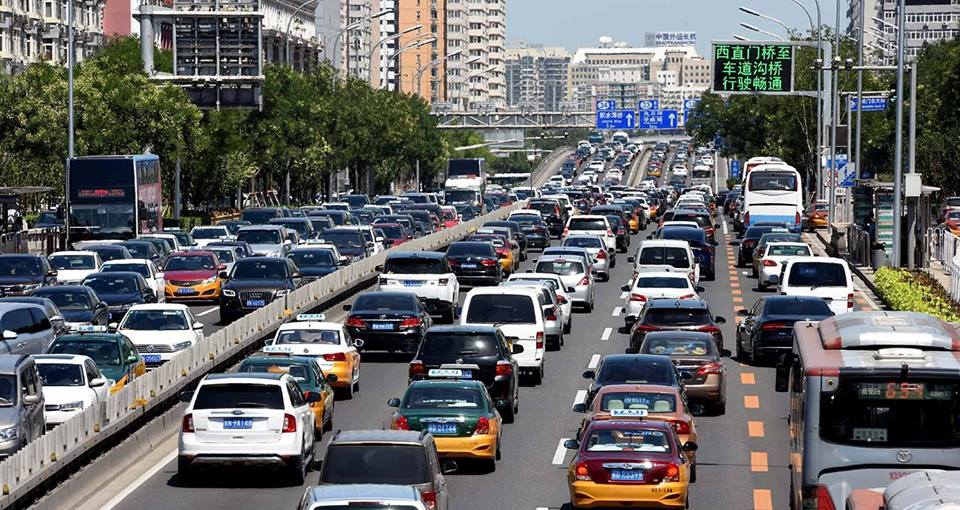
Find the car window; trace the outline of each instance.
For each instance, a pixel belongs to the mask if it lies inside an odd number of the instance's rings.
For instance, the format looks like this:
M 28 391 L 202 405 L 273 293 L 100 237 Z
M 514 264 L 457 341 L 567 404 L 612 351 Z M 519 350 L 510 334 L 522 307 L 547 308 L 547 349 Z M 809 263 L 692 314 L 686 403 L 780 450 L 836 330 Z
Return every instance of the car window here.
M 603 363 L 600 370 L 595 379 L 603 385 L 618 384 L 661 384 L 672 385 L 675 380 L 673 366 L 659 363 L 619 362 Z
M 458 409 L 478 409 L 484 407 L 485 395 L 477 388 L 468 388 L 448 386 L 428 385 L 415 385 L 410 387 L 405 396 L 401 407 L 405 409 L 435 409 L 439 408 Z
M 567 238 L 563 243 L 563 246 L 591 248 L 599 248 L 604 246 L 603 241 L 598 238 L 582 237 Z
M 57 255 L 55 254 L 50 256 L 49 260 L 51 265 L 58 270 L 73 270 L 96 269 L 96 261 L 93 255 L 78 254 L 74 255 Z
M 336 444 L 329 446 L 324 458 L 320 484 L 355 484 L 359 483 L 370 484 L 408 485 L 427 483 L 432 481 L 424 447 L 419 445 L 361 444 Z
M 135 279 L 127 276 L 115 276 L 107 273 L 89 276 L 84 280 L 83 284 L 93 289 L 98 295 L 109 294 L 129 294 L 138 293 L 140 290 L 138 283 Z
M 30 366 L 26 366 L 21 373 L 21 383 L 26 395 L 37 395 L 39 391 L 37 376 L 34 367 Z
M 644 353 L 663 355 L 682 355 L 703 356 L 714 353 L 713 344 L 712 340 L 681 338 L 651 338 L 644 342 Z
M 211 271 L 215 269 L 214 258 L 207 255 L 175 255 L 167 259 L 164 269 L 166 271 L 191 271 L 206 270 Z
M 811 287 L 846 287 L 847 283 L 846 274 L 844 266 L 838 263 L 810 262 L 803 262 L 794 264 L 788 277 L 788 286 Z
M 280 232 L 278 230 L 270 229 L 256 229 L 252 230 L 242 230 L 237 233 L 237 240 L 246 242 L 252 245 L 255 244 L 278 244 L 282 243 Z
M 793 245 L 774 245 L 769 245 L 766 256 L 808 256 L 812 255 L 808 247 L 807 246 Z
M 502 294 L 479 294 L 473 296 L 468 303 L 466 322 L 477 324 L 535 324 L 537 320 L 534 302 L 529 296 Z
M 535 272 L 542 273 L 551 273 L 563 276 L 566 275 L 575 275 L 584 273 L 584 265 L 580 262 L 561 259 L 557 259 L 555 260 L 551 260 L 538 262 Z
M 116 366 L 121 364 L 119 346 L 111 341 L 85 341 L 81 340 L 77 341 L 60 339 L 55 342 L 49 349 L 49 354 L 74 354 L 83 355 L 91 358 L 99 366 Z
M 636 279 L 635 287 L 647 289 L 653 288 L 664 289 L 670 288 L 675 289 L 685 289 L 689 287 L 689 281 L 687 278 L 679 277 L 647 277 L 641 276 Z
M 38 258 L 30 256 L 19 256 L 17 257 L 0 257 L 0 275 L 7 276 L 35 276 L 41 274 L 42 269 Z
M 341 341 L 339 331 L 335 330 L 318 330 L 296 329 L 294 330 L 285 330 L 278 332 L 274 345 L 289 344 L 300 344 L 309 343 L 320 344 L 339 345 Z
M 49 319 L 44 311 L 38 308 L 34 308 L 30 307 L 29 311 L 32 323 L 30 332 L 35 333 L 40 333 L 52 329 Z
M 305 250 L 295 251 L 289 255 L 289 258 L 294 261 L 298 268 L 304 268 L 322 266 L 335 266 L 337 262 L 334 257 L 332 251 L 324 249 L 325 250 Z
M 179 331 L 191 329 L 186 317 L 182 311 L 178 310 L 159 310 L 135 309 L 129 311 L 124 318 L 123 322 L 120 326 L 121 329 L 137 330 L 144 331 Z
M 70 363 L 38 363 L 37 366 L 41 381 L 44 386 L 84 386 L 83 366 Z
M 274 384 L 228 383 L 230 384 L 214 384 L 200 385 L 194 404 L 194 409 L 229 409 L 244 408 L 285 409 L 281 388 Z
M 88 381 L 92 381 L 92 380 L 101 376 L 100 371 L 92 360 L 84 360 L 84 368 Z
M 584 441 L 585 449 L 589 451 L 610 451 L 617 452 L 624 451 L 665 453 L 671 451 L 670 443 L 665 433 L 659 430 L 617 429 L 604 428 L 592 431 Z
M 601 230 L 606 231 L 607 229 L 606 220 L 597 218 L 598 219 L 579 218 L 575 217 L 570 219 L 568 226 L 569 230 Z
M 297 384 L 288 381 L 287 386 L 289 395 L 292 407 L 300 407 L 305 405 L 305 399 L 303 394 L 301 390 Z M 291 371 L 291 375 L 296 376 Z M 290 368 L 296 368 L 295 366 Z
M 677 268 L 690 268 L 690 262 L 687 254 L 687 250 L 681 247 L 645 247 L 641 249 L 638 263 L 642 265 L 668 265 Z
M 413 295 L 367 293 L 359 295 L 352 308 L 355 311 L 405 311 L 418 310 L 417 298 Z
M 645 314 L 642 322 L 647 325 L 672 326 L 684 326 L 708 324 L 711 320 L 707 311 L 702 309 L 670 308 L 649 308 Z
M 240 279 L 285 279 L 288 277 L 286 261 L 282 260 L 240 260 L 235 263 L 232 277 Z
M 800 300 L 790 299 L 772 299 L 767 301 L 766 312 L 769 315 L 785 315 L 809 317 L 820 316 L 829 316 L 833 314 L 824 300 L 818 298 L 816 299 L 804 299 Z
M 389 274 L 440 274 L 448 272 L 443 261 L 430 259 L 404 258 L 396 257 L 398 258 L 388 258 L 385 264 L 383 272 Z
M 440 357 L 473 356 L 498 356 L 498 348 L 495 337 L 491 335 L 478 334 L 427 333 L 420 351 L 426 355 Z
M 602 411 L 609 411 L 617 409 L 643 409 L 652 412 L 656 412 L 671 413 L 676 411 L 676 400 L 675 395 L 659 392 L 611 392 L 603 394 L 598 408 Z
M 33 325 L 33 320 L 27 308 L 18 308 L 7 312 L 0 321 L 0 328 L 20 334 L 29 332 Z

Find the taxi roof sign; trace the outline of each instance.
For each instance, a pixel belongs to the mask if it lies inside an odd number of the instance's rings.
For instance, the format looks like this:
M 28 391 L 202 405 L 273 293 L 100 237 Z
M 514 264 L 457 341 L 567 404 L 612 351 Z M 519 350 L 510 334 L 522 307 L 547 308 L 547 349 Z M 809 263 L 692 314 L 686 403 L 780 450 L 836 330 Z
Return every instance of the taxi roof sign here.
M 82 333 L 104 333 L 108 332 L 108 327 L 103 325 L 71 325 L 69 329 L 71 332 Z
M 611 417 L 626 417 L 643 418 L 648 416 L 648 411 L 645 409 L 611 409 L 609 412 Z
M 313 321 L 320 322 L 325 321 L 326 317 L 324 313 L 317 313 L 315 314 L 298 314 L 296 317 L 296 321 L 304 322 L 309 321 Z

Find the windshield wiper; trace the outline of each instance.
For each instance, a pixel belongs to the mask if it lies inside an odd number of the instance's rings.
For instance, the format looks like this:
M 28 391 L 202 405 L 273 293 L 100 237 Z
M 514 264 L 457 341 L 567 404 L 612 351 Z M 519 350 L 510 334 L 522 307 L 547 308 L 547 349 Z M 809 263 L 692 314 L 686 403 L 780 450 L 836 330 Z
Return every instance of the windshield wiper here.
M 265 408 L 269 407 L 268 405 L 263 403 L 257 402 L 237 402 L 235 407 L 242 408 Z
M 4 406 L 4 407 L 8 406 L 12 406 L 14 404 L 9 400 L 5 398 L 1 397 L 0 398 L 0 406 Z

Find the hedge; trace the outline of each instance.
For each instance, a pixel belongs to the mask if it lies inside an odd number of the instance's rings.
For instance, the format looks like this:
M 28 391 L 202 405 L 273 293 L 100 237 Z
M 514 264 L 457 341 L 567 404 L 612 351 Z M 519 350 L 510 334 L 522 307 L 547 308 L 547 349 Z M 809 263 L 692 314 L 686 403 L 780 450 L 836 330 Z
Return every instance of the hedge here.
M 886 267 L 882 267 L 875 274 L 875 282 L 881 297 L 885 303 L 895 310 L 920 312 L 934 316 L 950 322 L 960 321 L 960 306 L 954 302 L 944 288 L 931 277 L 924 273 Z

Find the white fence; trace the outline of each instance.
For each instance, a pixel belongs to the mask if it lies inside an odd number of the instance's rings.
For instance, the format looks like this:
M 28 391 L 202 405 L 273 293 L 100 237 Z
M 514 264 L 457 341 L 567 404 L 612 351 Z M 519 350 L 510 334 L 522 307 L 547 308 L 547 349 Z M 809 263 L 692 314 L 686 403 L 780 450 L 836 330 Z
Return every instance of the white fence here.
M 948 290 L 953 300 L 960 300 L 960 253 L 960 238 L 945 228 L 941 227 L 929 228 L 926 235 L 929 257 L 929 267 L 935 267 L 939 264 L 945 273 L 950 276 L 950 286 Z
M 0 463 L 0 508 L 6 508 L 69 465 L 73 460 L 124 429 L 134 420 L 141 417 L 153 408 L 174 397 L 182 388 L 198 379 L 271 333 L 292 315 L 309 310 L 369 280 L 377 274 L 376 267 L 383 264 L 388 253 L 396 251 L 417 251 L 438 249 L 473 232 L 485 222 L 506 218 L 510 212 L 521 207 L 520 202 L 462 224 L 403 244 L 372 257 L 357 262 L 310 283 L 287 296 L 233 322 L 154 370 L 132 381 L 105 401 L 89 408 L 40 437 Z

